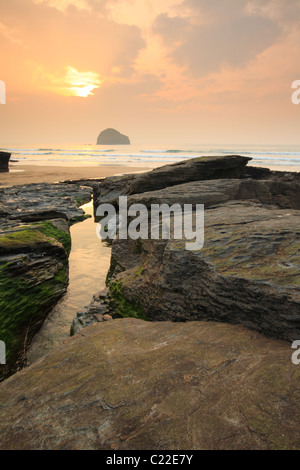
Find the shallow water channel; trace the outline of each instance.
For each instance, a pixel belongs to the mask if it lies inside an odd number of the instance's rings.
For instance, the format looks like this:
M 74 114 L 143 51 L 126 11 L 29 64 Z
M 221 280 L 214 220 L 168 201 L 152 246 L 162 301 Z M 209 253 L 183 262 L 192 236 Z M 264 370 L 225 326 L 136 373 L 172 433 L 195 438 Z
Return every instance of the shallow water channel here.
M 93 294 L 105 287 L 105 280 L 109 268 L 111 252 L 111 247 L 105 242 L 100 240 L 96 235 L 96 224 L 93 219 L 93 201 L 81 207 L 86 213 L 92 215 L 92 217 L 85 220 L 74 225 L 70 228 L 72 243 L 71 253 L 69 259 L 69 284 L 68 289 L 65 295 L 53 309 L 48 316 L 40 330 L 35 336 L 28 352 L 28 362 L 32 363 L 39 359 L 46 354 L 55 350 L 62 345 L 65 340 L 70 337 L 70 329 L 72 321 L 78 311 L 79 311 L 92 300 Z

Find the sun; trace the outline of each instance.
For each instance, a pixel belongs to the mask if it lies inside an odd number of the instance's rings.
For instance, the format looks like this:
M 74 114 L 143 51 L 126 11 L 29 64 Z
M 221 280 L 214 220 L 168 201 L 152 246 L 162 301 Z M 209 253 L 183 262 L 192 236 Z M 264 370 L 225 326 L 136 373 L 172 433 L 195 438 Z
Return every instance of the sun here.
M 100 87 L 102 83 L 98 74 L 94 72 L 79 72 L 74 68 L 68 65 L 64 80 L 66 86 L 60 88 L 60 92 L 65 96 L 75 96 L 87 98 L 89 95 L 93 95 L 92 91 L 95 89 Z

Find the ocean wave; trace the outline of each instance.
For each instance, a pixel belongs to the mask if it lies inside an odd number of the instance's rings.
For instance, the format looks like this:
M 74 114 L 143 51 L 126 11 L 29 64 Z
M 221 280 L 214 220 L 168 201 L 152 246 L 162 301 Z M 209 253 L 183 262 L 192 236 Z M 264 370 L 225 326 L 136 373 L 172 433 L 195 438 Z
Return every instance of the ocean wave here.
M 299 158 L 295 158 L 280 156 L 282 157 L 278 158 L 270 156 L 261 156 L 255 157 L 257 156 L 253 155 L 253 160 L 256 161 L 257 159 L 267 161 L 278 161 L 289 162 L 287 161 L 294 162 L 300 164 L 300 160 Z
M 276 159 L 270 160 L 260 159 L 256 159 L 252 161 L 254 162 L 253 163 L 259 164 L 257 163 L 265 164 L 268 162 L 269 165 L 288 166 L 300 166 L 300 161 L 294 160 L 289 160 L 291 161 Z
M 300 152 L 274 152 L 272 151 L 268 152 L 250 151 L 245 151 L 243 152 L 239 152 L 239 154 L 250 155 L 254 155 L 252 156 L 259 155 L 270 155 L 283 156 L 287 155 L 288 156 L 300 156 Z M 233 152 L 226 151 L 222 152 L 227 154 Z
M 140 152 L 147 153 L 157 153 L 161 154 L 165 153 L 169 154 L 186 153 L 192 154 L 191 153 L 197 154 L 198 153 L 203 153 L 203 151 L 193 150 L 172 149 L 166 149 L 168 150 L 140 150 Z

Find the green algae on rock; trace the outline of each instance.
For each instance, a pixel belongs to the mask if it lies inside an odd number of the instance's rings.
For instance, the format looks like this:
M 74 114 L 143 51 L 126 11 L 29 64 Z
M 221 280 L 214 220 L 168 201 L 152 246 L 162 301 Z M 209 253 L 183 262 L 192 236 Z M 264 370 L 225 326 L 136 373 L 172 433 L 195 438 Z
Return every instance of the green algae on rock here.
M 66 291 L 68 283 L 68 254 L 71 243 L 67 221 L 60 221 L 60 225 L 65 224 L 65 231 L 57 228 L 54 221 L 45 221 L 33 226 L 25 226 L 14 232 L 0 235 L 0 339 L 6 343 L 7 365 L 1 367 L 1 376 L 4 377 L 16 369 L 24 362 L 27 346 L 50 310 Z
M 109 285 L 109 294 L 110 300 L 109 304 L 116 317 L 131 317 L 144 320 L 148 320 L 146 316 L 143 312 L 143 308 L 141 304 L 136 302 L 129 302 L 124 296 L 122 280 L 120 279 L 113 282 Z
M 8 376 L 26 363 L 26 351 L 34 335 L 40 327 L 49 312 L 66 291 L 68 283 L 68 257 L 71 247 L 71 240 L 69 230 L 70 225 L 85 218 L 84 211 L 77 206 L 90 200 L 92 189 L 78 185 L 64 184 L 33 184 L 0 189 L 1 202 L 0 239 L 0 339 L 6 343 L 7 357 L 7 365 L 1 366 L 0 379 Z

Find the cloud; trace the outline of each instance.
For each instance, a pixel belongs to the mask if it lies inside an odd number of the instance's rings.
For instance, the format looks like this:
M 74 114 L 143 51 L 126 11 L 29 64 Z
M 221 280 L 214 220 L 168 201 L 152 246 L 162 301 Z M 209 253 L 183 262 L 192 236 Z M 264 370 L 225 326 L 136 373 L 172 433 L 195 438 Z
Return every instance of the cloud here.
M 119 71 L 119 78 L 128 79 L 134 72 L 134 62 L 139 52 L 145 45 L 139 27 L 119 24 L 109 18 L 88 9 L 79 9 L 75 6 L 65 4 L 66 8 L 62 11 L 44 2 L 36 3 L 32 0 L 10 0 L 0 2 L 0 16 L 1 20 L 0 37 L 0 52 L 2 73 L 12 89 L 19 85 L 22 89 L 34 86 L 36 90 L 43 89 L 43 75 L 54 75 L 63 76 L 65 70 L 69 65 L 77 70 L 92 71 L 97 74 L 103 79 L 109 77 L 117 67 Z M 43 72 L 39 78 L 39 71 Z
M 211 19 L 219 21 L 228 21 L 229 17 L 232 20 L 240 17 L 243 13 L 246 7 L 249 2 L 249 0 L 186 0 L 181 4 L 182 8 L 187 9 L 190 13 L 200 15 L 207 20 Z
M 266 49 L 279 40 L 282 30 L 276 21 L 257 12 L 249 12 L 246 7 L 249 3 L 244 0 L 228 0 L 224 1 L 216 0 L 187 0 L 182 3 L 182 9 L 188 16 L 169 17 L 165 14 L 159 15 L 154 25 L 154 32 L 160 35 L 165 43 L 169 48 L 169 57 L 177 64 L 184 67 L 195 76 L 203 76 L 221 70 L 223 66 L 243 67 Z
M 62 80 L 67 85 L 63 87 L 53 87 L 53 91 L 64 96 L 73 96 L 86 97 L 90 95 L 93 95 L 92 91 L 100 86 L 102 83 L 98 74 L 93 72 L 80 72 L 72 67 L 68 66 L 64 77 Z

